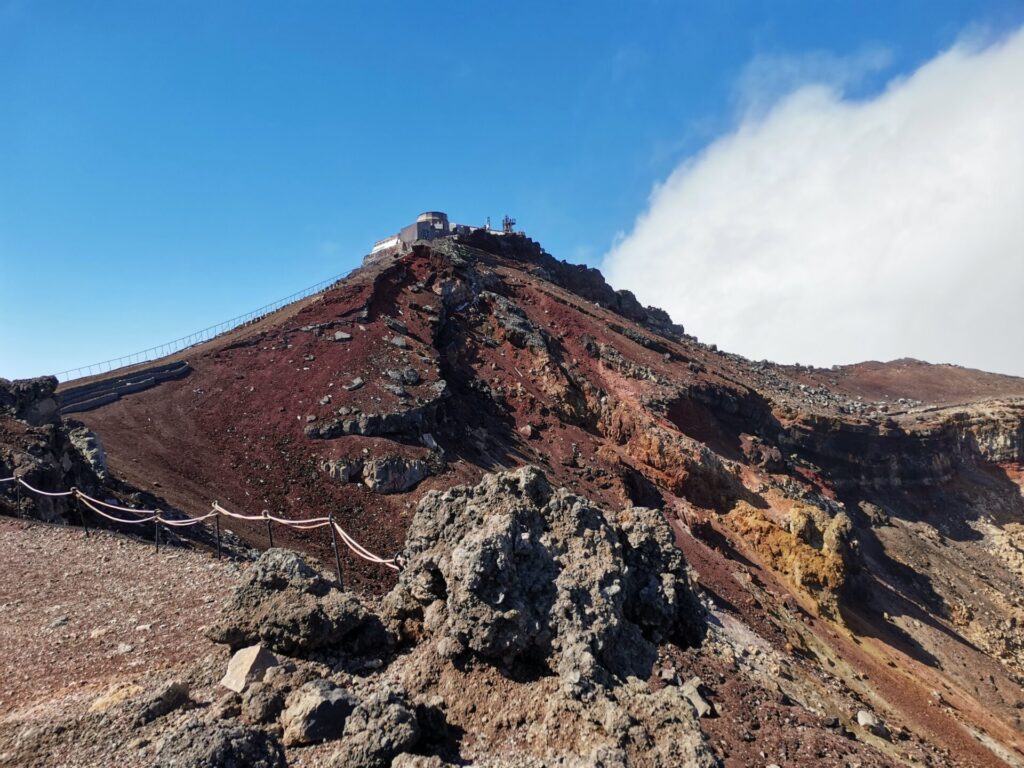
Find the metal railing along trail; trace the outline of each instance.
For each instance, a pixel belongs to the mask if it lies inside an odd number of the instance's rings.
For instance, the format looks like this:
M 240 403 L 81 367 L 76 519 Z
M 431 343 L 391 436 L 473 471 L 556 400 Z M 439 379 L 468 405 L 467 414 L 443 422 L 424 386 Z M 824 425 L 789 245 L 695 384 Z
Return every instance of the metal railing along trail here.
M 267 315 L 280 309 L 287 305 L 315 294 L 336 283 L 351 273 L 351 271 L 327 279 L 271 303 L 169 342 L 130 354 L 96 363 L 66 370 L 56 374 L 57 380 L 64 382 L 109 372 L 121 368 L 155 360 L 209 340 L 222 333 L 257 322 Z
M 140 525 L 153 524 L 155 545 L 159 550 L 159 525 L 164 525 L 172 529 L 190 527 L 203 524 L 212 519 L 215 529 L 217 556 L 221 557 L 221 536 L 220 521 L 222 517 L 248 522 L 266 522 L 271 548 L 273 544 L 273 523 L 298 531 L 308 531 L 329 528 L 339 585 L 343 583 L 338 541 L 342 542 L 355 556 L 398 572 L 401 567 L 401 557 L 382 558 L 363 547 L 334 520 L 333 516 L 297 520 L 293 520 L 272 515 L 265 511 L 258 515 L 246 515 L 230 511 L 216 501 L 212 502 L 211 510 L 204 515 L 183 519 L 169 518 L 156 509 L 141 509 L 117 505 L 97 499 L 74 487 L 67 491 L 49 492 L 34 487 L 16 475 L 8 478 L 0 478 L 0 485 L 14 482 L 19 493 L 18 508 L 20 513 L 20 491 L 22 487 L 32 493 L 45 497 L 70 497 L 98 516 L 114 523 L 128 525 Z M 89 530 L 82 509 L 77 507 L 82 526 L 88 536 Z

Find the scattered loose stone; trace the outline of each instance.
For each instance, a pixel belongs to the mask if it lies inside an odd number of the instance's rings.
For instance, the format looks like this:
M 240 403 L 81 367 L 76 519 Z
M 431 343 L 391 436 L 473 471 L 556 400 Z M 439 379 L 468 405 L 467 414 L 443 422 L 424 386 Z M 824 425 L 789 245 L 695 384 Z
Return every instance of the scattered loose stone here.
M 242 649 L 236 652 L 229 663 L 227 672 L 221 681 L 221 685 L 238 693 L 243 692 L 249 684 L 261 680 L 268 669 L 278 663 L 277 658 L 260 644 L 256 644 Z
M 690 702 L 693 706 L 698 716 L 702 718 L 714 715 L 714 708 L 712 704 L 705 699 L 701 692 L 703 685 L 701 678 L 697 677 L 691 677 L 681 688 L 681 692 Z

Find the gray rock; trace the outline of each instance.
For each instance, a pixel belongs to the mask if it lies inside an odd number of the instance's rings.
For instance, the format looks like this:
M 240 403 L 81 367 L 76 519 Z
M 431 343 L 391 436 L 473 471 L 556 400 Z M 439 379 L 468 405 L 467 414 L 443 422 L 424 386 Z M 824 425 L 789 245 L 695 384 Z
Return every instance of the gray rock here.
M 698 717 L 709 717 L 715 714 L 714 706 L 702 694 L 703 684 L 699 677 L 691 677 L 681 688 L 681 692 L 692 705 Z
M 157 750 L 152 768 L 287 768 L 284 753 L 279 742 L 271 735 L 255 728 L 221 722 L 205 723 L 194 717 L 187 720 L 179 727 L 165 735 Z
M 275 652 L 298 656 L 320 649 L 334 648 L 356 653 L 381 652 L 387 649 L 389 639 L 378 618 L 370 613 L 352 593 L 343 591 L 308 565 L 294 552 L 276 548 L 265 551 L 252 567 L 226 606 L 220 621 L 207 630 L 208 639 L 237 648 L 262 642 Z
M 385 326 L 396 333 L 403 335 L 408 335 L 409 331 L 406 325 L 394 318 L 386 315 L 383 319 Z
M 86 427 L 82 426 L 67 431 L 70 443 L 83 459 L 93 470 L 100 479 L 104 480 L 108 479 L 108 472 L 106 454 L 99 437 Z
M 187 684 L 181 681 L 171 681 L 161 686 L 156 692 L 146 698 L 143 702 L 139 712 L 135 719 L 135 726 L 141 726 L 167 714 L 185 705 L 189 700 L 189 688 Z
M 630 676 L 649 678 L 656 656 L 655 644 L 665 638 L 694 643 L 704 631 L 704 615 L 690 588 L 684 560 L 660 511 L 630 507 L 614 517 L 564 489 L 554 491 L 537 468 L 527 467 L 517 471 L 486 476 L 479 485 L 429 493 L 421 501 L 408 532 L 404 568 L 395 589 L 385 598 L 385 613 L 399 633 L 420 631 L 437 639 L 439 652 L 451 656 L 467 652 L 501 665 L 546 660 L 561 677 L 566 691 L 578 696 L 594 686 L 610 686 Z
M 480 294 L 482 299 L 486 299 L 491 308 L 495 318 L 503 330 L 505 338 L 514 346 L 521 348 L 528 348 L 538 352 L 547 352 L 548 346 L 545 332 L 530 321 L 525 312 L 514 304 L 504 297 L 489 291 L 485 291 Z
M 407 339 L 402 336 L 395 336 L 390 339 L 390 344 L 397 348 L 402 349 L 407 349 L 409 345 Z
M 402 386 L 392 383 L 385 383 L 381 385 L 382 389 L 401 398 L 406 398 L 410 395 Z
M 365 382 L 362 377 L 356 377 L 348 384 L 344 388 L 349 391 L 354 391 L 364 386 Z
M 239 650 L 234 654 L 230 661 L 225 675 L 220 682 L 222 686 L 237 693 L 243 692 L 247 686 L 262 679 L 266 671 L 278 663 L 276 657 L 258 643 Z
M 385 457 L 364 462 L 362 473 L 363 481 L 372 492 L 382 494 L 401 493 L 412 489 L 431 473 L 429 466 L 425 461 L 417 459 L 408 459 L 400 457 Z
M 353 482 L 361 478 L 363 469 L 363 460 L 358 458 L 351 459 L 347 459 L 328 460 L 321 463 L 321 468 L 329 477 L 342 483 Z
M 331 765 L 337 768 L 388 768 L 396 756 L 415 747 L 421 736 L 419 724 L 403 690 L 392 686 L 384 686 L 358 705 L 347 719 L 340 748 L 331 759 Z
M 256 725 L 270 723 L 277 719 L 284 707 L 287 692 L 282 688 L 267 681 L 258 681 L 249 686 L 242 695 L 239 713 L 244 722 Z
M 884 723 L 871 712 L 866 710 L 859 710 L 856 714 L 858 725 L 862 728 L 881 738 L 888 739 L 890 735 L 888 730 Z
M 404 753 L 399 755 L 392 761 L 391 768 L 454 768 L 454 764 L 448 763 L 438 756 L 434 755 L 428 756 Z
M 420 375 L 415 368 L 410 366 L 400 369 L 390 369 L 386 371 L 387 376 L 394 381 L 406 384 L 410 386 L 414 386 L 420 383 L 421 379 Z
M 336 331 L 334 335 L 334 341 L 339 342 L 346 342 L 352 340 L 352 335 L 346 332 L 340 331 Z
M 347 719 L 359 702 L 354 695 L 329 681 L 320 679 L 309 682 L 292 692 L 288 699 L 280 721 L 284 728 L 283 743 L 287 746 L 316 743 L 341 737 Z

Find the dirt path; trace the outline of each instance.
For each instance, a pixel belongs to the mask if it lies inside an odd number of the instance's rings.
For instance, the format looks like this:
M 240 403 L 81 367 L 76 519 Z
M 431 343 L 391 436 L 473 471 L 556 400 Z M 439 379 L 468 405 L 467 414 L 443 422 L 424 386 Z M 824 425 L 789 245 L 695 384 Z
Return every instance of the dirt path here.
M 0 591 L 0 721 L 18 719 L 26 707 L 74 694 L 104 693 L 111 684 L 195 660 L 215 647 L 201 635 L 200 627 L 212 622 L 236 580 L 237 566 L 202 552 L 162 549 L 158 554 L 149 545 L 112 533 L 94 531 L 87 539 L 80 529 L 0 518 L 0 550 L 4 554 Z

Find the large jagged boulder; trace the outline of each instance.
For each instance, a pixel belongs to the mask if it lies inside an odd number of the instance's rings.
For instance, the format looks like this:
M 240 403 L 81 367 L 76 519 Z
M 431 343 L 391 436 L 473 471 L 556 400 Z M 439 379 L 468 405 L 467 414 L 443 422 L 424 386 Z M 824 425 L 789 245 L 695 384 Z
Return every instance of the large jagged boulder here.
M 685 563 L 660 512 L 633 506 L 613 515 L 564 489 L 554 490 L 539 469 L 527 467 L 517 471 L 486 476 L 477 487 L 464 486 L 425 495 L 409 529 L 404 557 L 407 563 L 394 590 L 385 599 L 384 615 L 404 637 L 436 637 L 438 650 L 451 657 L 466 653 L 506 666 L 541 664 L 560 676 L 567 691 L 580 695 L 596 685 L 609 686 L 630 676 L 647 677 L 656 656 L 656 644 L 664 640 L 691 642 L 701 637 L 704 623 L 702 611 L 692 592 Z
M 296 656 L 322 650 L 341 650 L 354 653 L 379 653 L 388 646 L 389 638 L 380 621 L 350 592 L 343 591 L 312 568 L 296 553 L 282 549 L 270 549 L 263 553 L 251 569 L 226 606 L 223 618 L 207 631 L 207 636 L 215 642 L 229 645 L 234 649 L 261 643 L 276 652 Z

